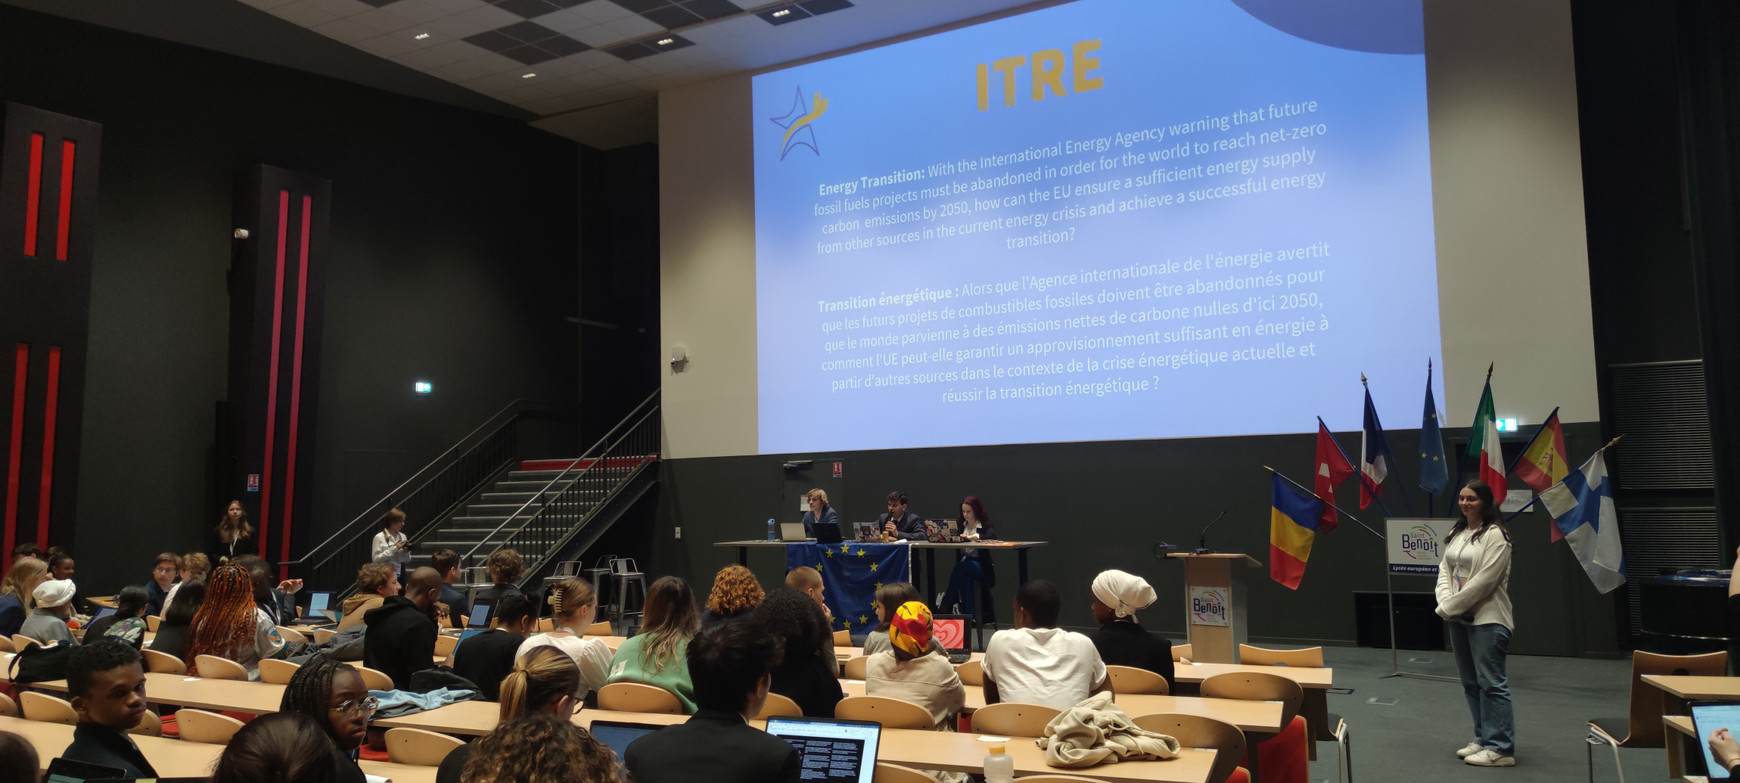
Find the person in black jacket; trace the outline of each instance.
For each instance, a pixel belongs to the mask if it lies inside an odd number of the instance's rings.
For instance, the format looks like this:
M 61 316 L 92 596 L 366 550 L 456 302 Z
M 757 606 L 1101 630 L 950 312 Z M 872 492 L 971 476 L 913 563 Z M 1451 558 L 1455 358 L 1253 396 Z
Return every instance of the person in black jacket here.
M 443 582 L 440 601 L 448 607 L 448 615 L 451 627 L 464 629 L 469 612 L 469 603 L 464 593 L 452 586 L 461 580 L 460 557 L 453 549 L 443 548 L 433 553 L 430 565 L 441 575 Z
M 180 565 L 180 557 L 172 552 L 163 552 L 158 555 L 154 562 L 153 577 L 152 581 L 146 584 L 147 598 L 147 615 L 161 615 L 168 592 L 174 585 Z
M 369 612 L 365 617 L 364 660 L 367 667 L 383 672 L 391 678 L 396 689 L 408 691 L 412 673 L 432 667 L 436 637 L 439 633 L 435 613 L 442 583 L 439 573 L 430 567 L 421 567 L 414 571 L 407 585 L 405 595 L 388 597 L 381 606 Z
M 497 702 L 502 681 L 514 670 L 516 655 L 520 646 L 530 633 L 537 620 L 530 601 L 523 596 L 510 596 L 501 600 L 496 609 L 497 627 L 482 632 L 462 641 L 452 653 L 451 663 L 454 673 L 476 684 L 483 699 Z
M 908 540 L 923 541 L 927 538 L 925 519 L 907 509 L 908 498 L 905 492 L 893 491 L 887 497 L 887 505 L 888 511 L 876 520 L 877 524 L 887 536 Z
M 69 759 L 121 769 L 128 778 L 154 778 L 158 775 L 126 732 L 141 723 L 146 710 L 145 679 L 140 653 L 118 639 L 99 639 L 75 649 L 67 663 L 67 684 L 72 706 L 79 716 L 72 743 L 60 755 Z
M 1135 612 L 1152 604 L 1156 599 L 1156 593 L 1145 579 L 1114 569 L 1102 572 L 1092 581 L 1091 590 L 1093 596 L 1091 611 L 1100 628 L 1085 634 L 1092 640 L 1104 664 L 1140 668 L 1160 674 L 1165 679 L 1170 693 L 1175 691 L 1174 666 L 1171 654 L 1171 641 L 1145 630 L 1137 622 Z
M 807 717 L 833 718 L 835 706 L 843 697 L 838 677 L 838 663 L 833 653 L 832 636 L 827 620 L 814 600 L 803 593 L 784 587 L 770 591 L 753 614 L 754 621 L 764 631 L 783 643 L 784 655 L 772 668 L 772 691 L 793 699 Z
M 729 622 L 702 630 L 687 646 L 687 662 L 695 686 L 694 697 L 699 710 L 685 723 L 664 728 L 630 743 L 623 757 L 636 783 L 675 783 L 706 779 L 712 783 L 786 783 L 799 780 L 801 761 L 798 751 L 786 741 L 750 726 L 746 721 L 760 712 L 772 683 L 770 669 L 779 652 L 774 637 L 753 622 Z M 813 603 L 799 593 L 794 595 L 813 609 Z

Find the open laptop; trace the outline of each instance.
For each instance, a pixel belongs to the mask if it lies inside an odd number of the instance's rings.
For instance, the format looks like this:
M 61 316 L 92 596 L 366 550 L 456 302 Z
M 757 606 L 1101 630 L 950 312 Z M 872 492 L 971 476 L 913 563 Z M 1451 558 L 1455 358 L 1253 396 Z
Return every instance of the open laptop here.
M 766 722 L 766 732 L 785 740 L 799 750 L 801 758 L 801 780 L 834 783 L 873 783 L 881 726 L 873 722 L 784 717 L 769 717 Z
M 117 607 L 103 606 L 98 608 L 96 612 L 92 615 L 91 620 L 93 623 L 97 620 L 113 615 L 118 611 Z
M 812 527 L 815 543 L 825 544 L 838 543 L 842 542 L 842 535 L 839 523 L 813 522 Z
M 619 763 L 623 763 L 627 748 L 634 740 L 665 727 L 660 725 L 606 720 L 592 720 L 588 731 L 594 738 L 612 750 Z
M 806 532 L 802 523 L 780 523 L 779 527 L 781 540 L 789 542 L 799 542 L 808 540 L 809 537 Z
M 1695 730 L 1699 739 L 1696 744 L 1702 749 L 1707 767 L 1709 780 L 1729 780 L 1730 776 L 1727 770 L 1714 757 L 1709 747 L 1708 739 L 1715 731 L 1725 728 L 1732 734 L 1740 735 L 1740 702 L 1695 702 L 1690 707 Z
M 933 637 L 947 649 L 950 662 L 956 665 L 967 662 L 972 655 L 970 633 L 972 619 L 969 615 L 937 614 L 932 616 Z
M 334 593 L 325 591 L 308 592 L 309 605 L 305 617 L 311 620 L 323 617 L 326 621 L 337 622 L 338 616 L 332 604 Z

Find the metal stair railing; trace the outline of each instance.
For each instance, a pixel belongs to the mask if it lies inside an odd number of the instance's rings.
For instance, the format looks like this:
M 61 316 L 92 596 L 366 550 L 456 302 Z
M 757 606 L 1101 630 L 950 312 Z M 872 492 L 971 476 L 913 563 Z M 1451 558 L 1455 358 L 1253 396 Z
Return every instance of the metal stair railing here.
M 521 422 L 534 419 L 553 419 L 572 414 L 573 404 L 516 400 L 496 413 L 417 472 L 298 559 L 279 564 L 297 569 L 297 575 L 322 588 L 345 590 L 354 585 L 356 569 L 371 560 L 371 542 L 386 511 L 398 507 L 419 527 L 418 540 L 440 527 L 465 502 L 516 465 L 520 458 L 519 433 Z
M 603 507 L 630 478 L 657 459 L 660 444 L 659 391 L 655 391 L 632 410 L 624 419 L 517 508 L 481 542 L 462 555 L 461 562 L 474 563 L 501 548 L 514 548 L 526 560 L 526 574 L 535 573 L 552 551 Z M 500 544 L 496 538 L 512 525 L 513 529 Z

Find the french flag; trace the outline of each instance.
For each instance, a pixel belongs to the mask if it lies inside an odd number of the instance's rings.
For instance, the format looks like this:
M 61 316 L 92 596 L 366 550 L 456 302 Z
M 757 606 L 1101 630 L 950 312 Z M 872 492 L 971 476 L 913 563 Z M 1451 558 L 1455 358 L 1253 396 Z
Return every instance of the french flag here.
M 1394 459 L 1380 422 L 1368 388 L 1365 393 L 1362 438 L 1362 461 L 1360 467 L 1361 476 L 1359 505 L 1361 509 L 1367 508 L 1376 497 L 1381 494 L 1383 482 L 1387 477 Z

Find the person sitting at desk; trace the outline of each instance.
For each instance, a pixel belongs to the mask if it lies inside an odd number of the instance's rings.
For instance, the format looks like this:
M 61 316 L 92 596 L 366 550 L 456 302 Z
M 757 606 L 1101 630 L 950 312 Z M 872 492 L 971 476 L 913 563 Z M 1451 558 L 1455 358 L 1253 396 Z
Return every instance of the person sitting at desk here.
M 259 783 L 266 781 L 328 782 L 337 781 L 356 783 L 367 780 L 355 763 L 342 760 L 317 720 L 301 714 L 280 712 L 258 717 L 242 728 L 226 743 L 210 778 L 210 783 Z M 357 771 L 349 776 L 346 766 Z
M 162 552 L 155 558 L 152 581 L 146 584 L 147 598 L 147 614 L 161 616 L 168 593 L 174 586 L 179 568 L 180 557 L 172 552 Z
M 178 563 L 179 579 L 167 592 L 159 616 L 166 618 L 169 614 L 169 609 L 177 598 L 182 587 L 194 581 L 204 582 L 211 568 L 209 558 L 205 553 L 195 552 L 181 557 Z
M 258 661 L 267 658 L 283 658 L 286 654 L 286 646 L 273 620 L 254 600 L 254 580 L 242 566 L 232 563 L 219 567 L 211 573 L 206 586 L 206 597 L 189 626 L 186 660 L 189 676 L 199 676 L 197 661 L 199 655 L 211 655 L 238 663 L 245 668 L 251 681 L 258 681 Z
M 19 735 L 8 731 L 0 731 L 0 783 L 37 783 L 38 773 L 43 769 L 34 745 L 30 741 Z
M 476 783 L 501 783 L 527 781 L 561 781 L 565 783 L 619 783 L 626 778 L 613 752 L 566 716 L 535 713 L 499 725 L 477 742 L 477 749 L 464 766 L 460 779 Z
M 729 565 L 717 572 L 702 615 L 700 627 L 707 628 L 728 621 L 748 616 L 764 600 L 765 594 L 752 571 L 741 565 Z
M 203 603 L 207 591 L 204 578 L 177 584 L 178 590 L 175 602 L 170 605 L 169 610 L 164 616 L 150 645 L 150 649 L 186 660 L 186 650 L 190 625 Z
M 627 767 L 636 783 L 688 783 L 699 779 L 717 783 L 793 783 L 801 778 L 801 756 L 793 745 L 748 724 L 762 709 L 772 682 L 771 667 L 780 650 L 773 636 L 751 622 L 730 622 L 703 629 L 687 646 L 687 662 L 695 687 L 696 712 L 687 722 L 661 729 L 632 742 L 623 754 Z
M 806 493 L 806 499 L 810 510 L 804 514 L 802 521 L 806 537 L 815 538 L 814 524 L 819 523 L 839 525 L 839 518 L 837 510 L 830 505 L 828 497 L 825 491 L 819 488 L 813 488 Z
M 811 598 L 794 590 L 780 588 L 770 592 L 754 612 L 754 622 L 766 633 L 783 642 L 784 656 L 772 669 L 772 690 L 793 700 L 807 717 L 833 718 L 835 706 L 843 696 L 838 677 L 838 663 L 833 653 L 832 636 L 826 618 Z
M 929 712 L 935 729 L 944 730 L 951 726 L 955 716 L 964 707 L 965 691 L 954 667 L 946 656 L 933 654 L 932 614 L 922 602 L 910 601 L 898 606 L 889 628 L 890 649 L 871 655 L 866 664 L 865 695 L 895 698 L 919 705 Z
M 608 682 L 635 682 L 661 688 L 675 695 L 682 705 L 685 714 L 692 714 L 696 708 L 693 698 L 693 687 L 686 661 L 687 644 L 700 627 L 692 592 L 682 579 L 670 575 L 655 580 L 648 590 L 644 607 L 644 620 L 639 633 L 623 642 L 612 658 Z
M 478 601 L 498 601 L 510 595 L 526 595 L 517 587 L 517 583 L 524 574 L 524 559 L 515 549 L 505 548 L 491 554 L 487 560 L 485 565 L 493 583 L 491 587 L 486 588 L 478 592 L 474 598 Z
M 1108 673 L 1092 641 L 1082 634 L 1057 628 L 1057 618 L 1062 604 L 1055 585 L 1045 580 L 1032 580 L 1017 591 L 1014 611 L 1015 629 L 998 631 L 989 642 L 982 662 L 984 695 L 987 705 L 1006 701 L 1039 704 L 1066 711 L 1095 693 L 1110 690 Z
M 71 603 L 76 593 L 76 585 L 70 580 L 51 579 L 41 583 L 33 593 L 35 608 L 22 624 L 19 634 L 32 638 L 44 645 L 60 642 L 75 646 L 79 644 L 71 632 L 67 622 L 72 613 Z
M 1158 596 L 1146 580 L 1122 571 L 1113 569 L 1102 572 L 1092 581 L 1091 590 L 1093 597 L 1090 609 L 1095 620 L 1101 624 L 1099 628 L 1088 633 L 1105 664 L 1140 668 L 1160 674 L 1166 681 L 1169 693 L 1176 693 L 1170 640 L 1145 630 L 1137 622 L 1135 612 L 1152 605 Z
M 973 583 L 980 580 L 987 590 L 995 585 L 995 573 L 989 551 L 981 549 L 963 549 L 964 557 L 955 564 L 950 576 L 947 590 L 938 602 L 939 609 L 961 614 L 975 615 L 976 597 Z M 978 496 L 966 496 L 960 505 L 957 522 L 960 538 L 964 541 L 995 540 L 990 518 Z
M 815 602 L 829 622 L 830 628 L 832 624 L 832 615 L 824 600 L 825 584 L 819 571 L 809 566 L 799 566 L 789 571 L 784 582 L 784 587 L 803 593 Z
M 469 602 L 464 594 L 453 586 L 462 580 L 458 554 L 453 549 L 444 548 L 436 550 L 431 557 L 431 566 L 441 575 L 443 583 L 441 590 L 440 602 L 448 607 L 451 627 L 463 628 L 469 615 Z
M 523 596 L 510 596 L 497 603 L 495 611 L 496 627 L 484 631 L 462 641 L 452 652 L 450 662 L 455 674 L 477 685 L 481 696 L 488 701 L 498 701 L 501 683 L 515 668 L 515 657 L 520 646 L 530 634 L 537 621 L 530 600 Z
M 357 590 L 341 604 L 342 617 L 337 627 L 340 631 L 353 627 L 362 626 L 367 613 L 382 605 L 387 598 L 399 595 L 400 587 L 396 570 L 391 565 L 380 563 L 368 563 L 358 569 L 356 580 Z
M 887 513 L 880 515 L 876 521 L 886 535 L 908 540 L 923 541 L 927 538 L 926 524 L 923 518 L 907 509 L 908 498 L 905 492 L 893 491 L 887 497 Z
M 34 592 L 38 586 L 50 579 L 46 564 L 37 558 L 25 556 L 16 558 L 0 584 L 0 636 L 8 637 L 19 633 L 23 623 L 34 608 Z
M 597 595 L 592 583 L 577 577 L 570 577 L 549 588 L 548 602 L 552 605 L 554 630 L 531 637 L 521 644 L 516 657 L 523 658 L 535 649 L 545 646 L 556 647 L 572 659 L 581 672 L 581 683 L 574 696 L 576 700 L 584 700 L 589 694 L 604 686 L 608 679 L 613 652 L 604 642 L 596 638 L 585 638 L 586 629 L 595 622 L 597 607 Z
M 265 611 L 275 625 L 286 625 L 292 623 L 298 614 L 294 594 L 303 587 L 303 579 L 278 580 L 269 564 L 258 555 L 246 554 L 231 558 L 230 563 L 242 567 L 248 574 L 253 583 L 256 604 Z
M 148 594 L 146 588 L 137 586 L 126 586 L 117 594 L 116 611 L 92 622 L 86 627 L 83 639 L 87 643 L 106 637 L 118 638 L 139 650 L 146 630 L 146 622 L 143 617 L 147 609 Z
M 441 583 L 439 574 L 432 568 L 422 567 L 413 571 L 404 595 L 389 598 L 365 618 L 364 655 L 365 666 L 389 675 L 398 690 L 410 690 L 411 673 L 431 668 L 436 638 L 439 632 L 435 614 Z
M 366 778 L 356 762 L 359 749 L 367 738 L 367 723 L 378 707 L 378 701 L 371 696 L 360 674 L 350 665 L 324 655 L 317 655 L 297 669 L 285 687 L 279 709 L 279 714 L 297 714 L 313 719 L 331 742 L 330 752 L 336 757 L 340 780 L 344 783 L 362 783 Z
M 894 649 L 891 640 L 891 626 L 897 615 L 897 609 L 905 603 L 922 601 L 917 588 L 908 582 L 891 582 L 878 587 L 874 595 L 874 611 L 879 625 L 867 635 L 863 644 L 863 655 L 871 656 Z M 941 653 L 946 660 L 948 651 L 938 639 L 930 636 L 930 650 Z
M 66 677 L 71 704 L 78 716 L 72 742 L 61 754 L 63 758 L 120 769 L 126 778 L 154 778 L 158 775 L 126 732 L 139 725 L 146 711 L 145 676 L 139 652 L 122 641 L 111 639 L 100 639 L 74 651 L 67 662 Z
M 51 578 L 71 582 L 76 572 L 76 561 L 70 553 L 59 547 L 51 547 L 47 554 L 47 562 Z M 81 593 L 75 593 L 70 602 L 72 613 L 82 619 L 91 616 L 97 607 Z
M 499 726 L 535 714 L 544 714 L 567 719 L 580 710 L 581 702 L 574 695 L 580 686 L 580 671 L 571 658 L 554 647 L 537 648 L 517 662 L 510 662 L 511 672 L 499 681 Z M 481 743 L 480 739 L 450 751 L 440 764 L 436 776 L 436 783 L 461 783 L 464 769 Z M 521 596 L 509 600 L 530 604 Z

